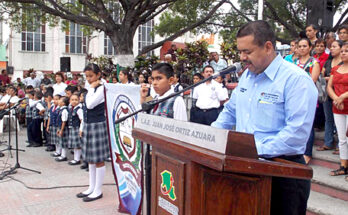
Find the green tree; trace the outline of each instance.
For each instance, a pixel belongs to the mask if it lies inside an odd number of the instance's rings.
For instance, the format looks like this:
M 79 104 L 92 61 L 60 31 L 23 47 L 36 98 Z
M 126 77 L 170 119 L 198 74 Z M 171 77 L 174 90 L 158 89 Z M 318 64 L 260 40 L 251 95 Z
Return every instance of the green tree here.
M 83 25 L 90 29 L 104 32 L 111 40 L 120 60 L 133 61 L 133 38 L 138 27 L 146 23 L 165 11 L 176 11 L 176 8 L 181 8 L 185 7 L 190 8 L 190 13 L 195 13 L 198 15 L 191 19 L 177 31 L 175 31 L 164 39 L 154 44 L 144 48 L 140 54 L 142 54 L 161 46 L 168 40 L 173 40 L 207 21 L 226 0 L 217 0 L 209 2 L 210 7 L 205 6 L 206 11 L 203 13 L 198 12 L 202 8 L 202 4 L 190 7 L 197 1 L 191 0 L 102 0 L 2 0 L 0 4 L 0 13 L 7 13 L 12 26 L 17 26 L 19 30 L 35 17 L 42 23 L 48 22 L 52 26 L 57 25 L 61 19 Z M 205 0 L 206 4 L 209 1 Z

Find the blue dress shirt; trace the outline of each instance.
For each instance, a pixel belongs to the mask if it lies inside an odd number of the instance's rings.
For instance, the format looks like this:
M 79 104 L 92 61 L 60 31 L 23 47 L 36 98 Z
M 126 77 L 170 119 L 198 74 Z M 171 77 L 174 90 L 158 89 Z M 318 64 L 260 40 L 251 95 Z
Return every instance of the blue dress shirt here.
M 283 155 L 294 155 L 303 154 L 311 131 L 316 108 L 318 93 L 316 88 L 311 78 L 299 67 L 284 60 L 279 54 L 266 69 L 263 73 L 257 75 L 247 70 L 243 74 L 238 85 L 232 94 L 231 98 L 226 105 L 216 121 L 212 123 L 213 127 L 229 129 L 236 125 L 236 131 L 244 132 L 254 134 L 255 141 L 258 154 L 263 157 L 275 157 Z

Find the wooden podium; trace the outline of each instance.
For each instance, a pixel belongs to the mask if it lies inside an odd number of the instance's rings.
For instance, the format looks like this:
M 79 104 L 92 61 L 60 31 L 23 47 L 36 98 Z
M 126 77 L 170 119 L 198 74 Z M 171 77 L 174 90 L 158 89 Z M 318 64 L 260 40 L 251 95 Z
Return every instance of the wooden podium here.
M 151 205 L 152 215 L 163 214 L 205 214 L 209 215 L 232 214 L 270 214 L 271 186 L 272 177 L 282 177 L 308 179 L 312 179 L 312 169 L 306 166 L 280 159 L 273 161 L 259 159 L 256 150 L 253 135 L 213 128 L 208 126 L 185 122 L 143 114 L 139 114 L 136 127 L 133 131 L 133 137 L 152 145 L 152 182 Z M 221 144 L 218 148 L 214 146 Z

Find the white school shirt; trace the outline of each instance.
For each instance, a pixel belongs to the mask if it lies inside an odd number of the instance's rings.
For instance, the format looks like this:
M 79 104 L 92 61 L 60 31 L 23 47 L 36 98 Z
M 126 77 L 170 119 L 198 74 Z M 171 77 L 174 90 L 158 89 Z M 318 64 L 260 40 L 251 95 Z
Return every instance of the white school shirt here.
M 3 103 L 7 104 L 9 100 L 11 97 L 11 96 L 7 94 L 1 98 L 0 103 Z
M 98 87 L 96 91 L 95 88 L 89 88 L 85 98 L 86 107 L 89 109 L 92 109 L 98 105 L 104 102 L 105 101 L 104 96 L 104 85 L 102 85 Z
M 201 109 L 205 109 L 218 108 L 220 107 L 220 101 L 222 101 L 226 100 L 226 95 L 223 89 L 219 83 L 212 79 L 211 83 L 204 83 L 198 86 L 194 89 L 193 96 L 194 99 L 197 99 L 196 106 Z
M 34 107 L 38 109 L 40 111 L 44 110 L 45 109 L 43 105 L 40 103 L 39 104 L 39 100 L 29 100 L 29 105 L 31 108 Z
M 53 96 L 57 95 L 64 96 L 66 95 L 65 90 L 67 86 L 68 85 L 62 82 L 59 84 L 57 84 L 57 83 L 52 86 L 54 91 L 53 92 Z
M 181 120 L 183 121 L 187 121 L 187 117 L 186 106 L 184 101 L 182 97 L 181 96 L 177 96 L 174 102 L 173 107 L 173 119 Z M 166 97 L 174 93 L 174 89 L 170 88 L 172 89 L 169 90 L 161 96 L 159 96 L 155 99 L 161 99 Z
M 10 98 L 9 103 L 14 103 L 12 104 L 18 103 L 19 99 L 17 96 L 14 96 Z
M 65 122 L 68 120 L 68 110 L 66 109 L 64 109 L 61 114 L 61 119 L 64 123 Z M 65 106 L 60 107 L 63 108 L 67 106 Z
M 80 108 L 77 112 L 78 118 L 79 116 L 80 122 L 79 131 L 83 131 L 83 111 L 82 106 L 83 105 L 79 104 L 75 107 L 74 108 L 74 109 L 80 107 Z

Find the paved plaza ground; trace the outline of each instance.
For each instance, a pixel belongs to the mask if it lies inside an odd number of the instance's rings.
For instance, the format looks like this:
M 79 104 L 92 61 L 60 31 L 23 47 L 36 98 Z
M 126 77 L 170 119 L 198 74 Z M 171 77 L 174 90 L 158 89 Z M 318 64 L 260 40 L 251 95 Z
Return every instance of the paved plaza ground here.
M 66 188 L 42 190 L 33 189 L 29 189 L 19 182 L 7 178 L 0 181 L 0 215 L 36 215 L 43 214 L 72 215 L 91 214 L 95 215 L 102 214 L 120 214 L 117 210 L 119 204 L 118 199 L 116 185 L 111 185 L 103 186 L 103 198 L 97 201 L 85 203 L 74 195 L 88 188 Z M 41 171 L 41 175 L 36 173 L 22 169 L 18 169 L 16 173 L 10 176 L 23 182 L 28 186 L 37 188 L 78 185 L 88 185 L 88 172 L 80 169 L 80 166 L 71 166 L 66 162 L 56 162 L 45 149 L 45 147 L 31 148 L 25 147 L 26 131 L 24 127 L 19 133 L 19 148 L 24 149 L 26 152 L 19 152 L 19 162 L 22 167 L 30 168 L 36 170 Z M 16 163 L 15 156 L 15 151 L 12 151 L 13 159 L 9 155 L 9 151 L 4 151 L 5 157 L 0 158 L 0 172 L 2 172 L 4 167 L 6 168 L 5 163 L 12 165 Z M 112 171 L 111 163 L 106 163 L 107 168 L 104 183 L 111 184 L 115 183 Z M 8 140 L 8 134 L 0 134 L 0 140 Z M 15 136 L 13 131 L 11 144 L 15 146 Z M 0 149 L 6 149 L 7 146 L 1 144 Z M 69 153 L 68 157 L 71 159 L 73 155 Z

